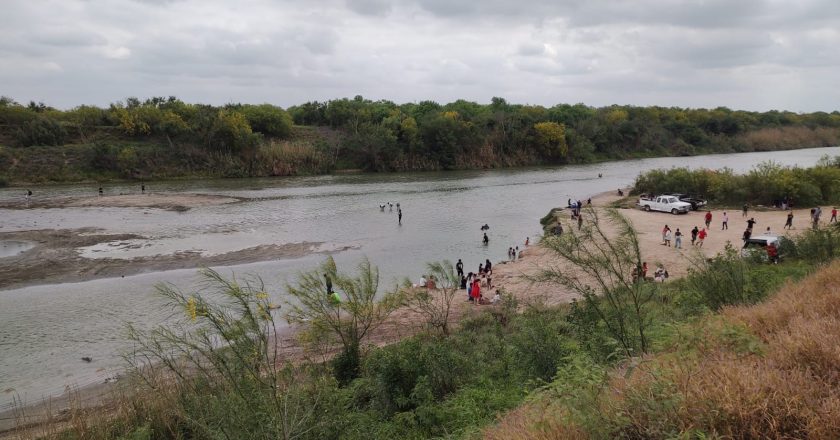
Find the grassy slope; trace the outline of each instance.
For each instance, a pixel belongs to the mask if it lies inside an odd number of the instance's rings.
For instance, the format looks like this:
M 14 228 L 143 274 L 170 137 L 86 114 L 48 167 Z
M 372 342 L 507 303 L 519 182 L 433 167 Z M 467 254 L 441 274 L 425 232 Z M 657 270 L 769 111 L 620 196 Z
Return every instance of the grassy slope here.
M 565 383 L 562 369 L 555 382 L 537 395 L 533 401 L 507 414 L 500 423 L 483 433 L 486 439 L 638 438 L 840 438 L 840 343 L 840 262 L 835 262 L 798 283 L 788 282 L 770 299 L 758 305 L 725 308 L 722 312 L 673 328 L 663 350 L 632 365 L 605 372 L 602 383 L 595 365 L 588 375 L 573 374 L 577 383 Z

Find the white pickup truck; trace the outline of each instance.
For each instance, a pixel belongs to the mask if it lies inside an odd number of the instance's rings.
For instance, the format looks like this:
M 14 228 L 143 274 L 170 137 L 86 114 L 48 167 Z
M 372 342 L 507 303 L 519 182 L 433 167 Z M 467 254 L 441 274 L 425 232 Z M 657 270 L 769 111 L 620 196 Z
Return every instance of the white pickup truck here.
M 663 196 L 649 197 L 641 196 L 638 202 L 638 206 L 645 211 L 654 211 L 669 212 L 673 214 L 688 213 L 691 209 L 691 204 L 686 202 L 680 201 L 677 197 L 669 195 L 661 195 Z

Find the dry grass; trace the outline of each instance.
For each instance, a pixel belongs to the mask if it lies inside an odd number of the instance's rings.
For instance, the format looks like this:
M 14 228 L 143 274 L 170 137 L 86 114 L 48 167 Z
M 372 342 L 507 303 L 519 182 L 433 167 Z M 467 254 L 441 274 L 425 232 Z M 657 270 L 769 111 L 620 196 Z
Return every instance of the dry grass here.
M 782 149 L 824 147 L 836 145 L 840 140 L 840 130 L 822 127 L 813 129 L 806 127 L 796 126 L 798 127 L 765 128 L 752 131 L 740 136 L 738 140 L 744 144 L 750 151 L 766 151 Z
M 631 438 L 670 438 L 701 433 L 707 436 L 739 439 L 758 438 L 786 439 L 791 438 L 840 439 L 840 281 L 840 262 L 835 262 L 799 283 L 786 285 L 770 300 L 760 305 L 727 308 L 719 315 L 682 327 L 669 350 L 639 362 L 639 366 L 630 374 L 614 372 L 595 399 L 597 408 L 583 411 L 576 405 L 551 409 L 549 392 L 541 400 L 509 413 L 498 425 L 485 433 L 487 439 L 538 439 L 585 438 L 583 427 L 596 439 L 595 431 L 606 428 L 612 437 Z M 574 408 L 575 417 L 569 417 L 569 408 Z

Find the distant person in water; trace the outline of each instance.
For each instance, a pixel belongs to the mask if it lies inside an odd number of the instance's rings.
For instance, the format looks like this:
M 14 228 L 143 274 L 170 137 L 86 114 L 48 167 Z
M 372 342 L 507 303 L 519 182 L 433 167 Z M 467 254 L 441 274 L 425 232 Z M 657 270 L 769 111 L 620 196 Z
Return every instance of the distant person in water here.
M 141 184 L 141 194 L 144 194 L 145 192 L 145 184 Z
M 400 208 L 399 207 L 398 210 L 398 224 L 400 224 L 401 226 L 402 212 Z
M 99 187 L 98 192 L 99 196 L 102 196 L 103 194 L 103 188 L 101 187 Z
M 530 241 L 529 237 L 526 237 L 525 244 L 525 246 L 529 246 Z
M 379 206 L 381 211 L 384 212 L 384 209 L 386 205 L 384 204 L 380 204 Z
M 483 243 L 484 245 L 488 245 L 489 243 L 489 239 L 486 233 L 484 233 L 483 236 Z
M 31 190 L 27 190 L 26 199 L 27 203 L 30 202 L 32 196 L 32 192 Z

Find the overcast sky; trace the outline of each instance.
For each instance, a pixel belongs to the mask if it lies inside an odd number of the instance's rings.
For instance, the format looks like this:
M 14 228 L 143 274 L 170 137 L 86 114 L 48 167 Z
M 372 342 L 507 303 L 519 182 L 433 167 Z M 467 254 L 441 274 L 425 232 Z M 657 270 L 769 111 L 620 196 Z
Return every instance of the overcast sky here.
M 35 99 L 65 109 L 81 104 L 105 105 L 129 96 L 176 96 L 188 102 L 219 104 L 231 102 L 271 103 L 283 106 L 357 95 L 401 103 L 431 99 L 442 103 L 461 98 L 486 103 L 495 95 L 512 102 L 547 105 L 582 102 L 594 106 L 621 104 L 732 108 L 754 110 L 832 111 L 840 108 L 840 0 L 410 0 L 398 1 L 376 0 L 0 0 L 0 93 L 22 102 Z

